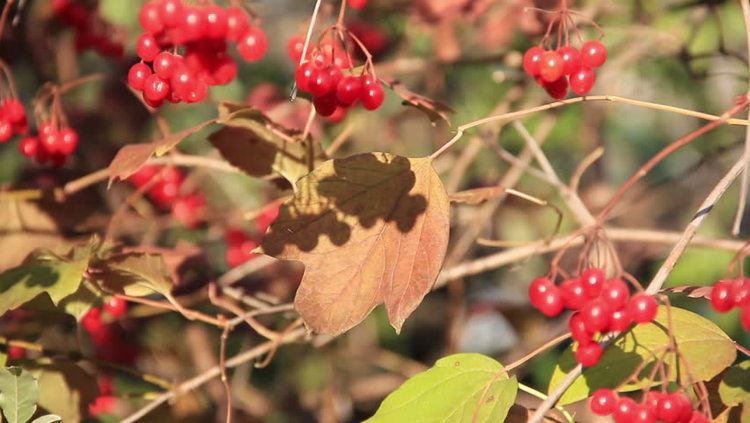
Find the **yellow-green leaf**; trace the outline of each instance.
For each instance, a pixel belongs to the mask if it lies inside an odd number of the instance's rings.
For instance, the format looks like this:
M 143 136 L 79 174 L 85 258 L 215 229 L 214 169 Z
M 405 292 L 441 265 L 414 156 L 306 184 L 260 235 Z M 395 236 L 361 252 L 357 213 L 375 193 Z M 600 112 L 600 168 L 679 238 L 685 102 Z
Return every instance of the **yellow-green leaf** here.
M 295 306 L 309 326 L 318 333 L 339 334 L 358 324 L 380 303 L 384 303 L 392 326 L 398 331 L 407 317 L 412 313 L 432 287 L 441 267 L 447 246 L 449 227 L 449 204 L 446 192 L 429 158 L 409 159 L 382 153 L 369 153 L 326 162 L 298 181 L 296 195 L 280 209 L 280 214 L 264 238 L 262 249 L 264 253 L 283 259 L 302 261 L 305 266 L 304 276 L 295 298 Z
M 402 423 L 406 422 L 433 423 L 488 423 L 503 422 L 515 401 L 518 385 L 515 377 L 509 378 L 502 365 L 493 359 L 479 354 L 468 353 L 448 356 L 437 361 L 433 367 L 409 379 L 383 401 L 376 413 L 365 423 Z
M 110 257 L 98 264 L 94 275 L 96 279 L 106 291 L 124 294 L 137 297 L 150 295 L 156 292 L 168 296 L 171 292 L 173 284 L 169 270 L 161 256 L 156 254 L 138 253 L 121 253 Z

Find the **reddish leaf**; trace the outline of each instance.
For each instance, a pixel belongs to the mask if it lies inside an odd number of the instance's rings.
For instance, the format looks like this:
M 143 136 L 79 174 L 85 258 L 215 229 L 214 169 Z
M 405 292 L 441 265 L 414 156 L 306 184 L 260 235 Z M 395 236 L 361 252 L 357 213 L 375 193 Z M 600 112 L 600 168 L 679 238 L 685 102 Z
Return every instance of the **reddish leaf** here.
M 371 153 L 326 162 L 298 181 L 296 197 L 283 206 L 278 217 L 263 240 L 262 251 L 279 258 L 301 261 L 305 266 L 305 273 L 295 299 L 295 306 L 312 329 L 322 334 L 339 334 L 361 322 L 377 304 L 384 303 L 392 326 L 399 332 L 404 321 L 420 303 L 433 284 L 441 267 L 448 241 L 449 221 L 448 197 L 428 158 L 408 159 L 383 153 Z

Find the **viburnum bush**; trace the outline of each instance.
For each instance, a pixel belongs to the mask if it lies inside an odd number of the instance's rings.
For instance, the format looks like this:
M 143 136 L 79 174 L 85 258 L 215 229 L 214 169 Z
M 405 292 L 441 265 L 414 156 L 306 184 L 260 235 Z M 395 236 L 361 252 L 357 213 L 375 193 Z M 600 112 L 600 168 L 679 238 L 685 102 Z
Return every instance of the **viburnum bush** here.
M 747 272 L 750 185 L 749 62 L 750 4 L 736 0 L 722 2 L 385 0 L 132 0 L 8 0 L 0 9 L 0 412 L 10 422 L 214 421 L 239 422 L 642 422 L 685 423 L 750 421 L 750 277 Z

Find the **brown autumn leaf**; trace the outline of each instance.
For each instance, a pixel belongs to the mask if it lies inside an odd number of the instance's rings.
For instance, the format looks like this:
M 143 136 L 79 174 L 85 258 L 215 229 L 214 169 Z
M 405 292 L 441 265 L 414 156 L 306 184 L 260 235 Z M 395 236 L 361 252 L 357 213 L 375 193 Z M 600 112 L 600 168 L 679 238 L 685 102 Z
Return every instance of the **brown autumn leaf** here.
M 326 162 L 298 181 L 296 196 L 281 208 L 280 214 L 264 238 L 261 251 L 278 258 L 301 261 L 305 266 L 305 272 L 295 298 L 295 306 L 306 322 L 316 333 L 336 335 L 360 323 L 379 303 L 384 303 L 391 324 L 398 332 L 407 317 L 415 310 L 432 286 L 440 270 L 447 247 L 449 227 L 449 204 L 447 194 L 429 158 L 409 159 L 384 153 L 369 153 Z
M 441 118 L 450 126 L 449 114 L 454 113 L 454 110 L 442 103 L 417 94 L 408 89 L 403 83 L 395 79 L 383 79 L 382 81 L 404 100 L 402 104 L 414 107 L 426 113 L 432 124 L 435 125 Z

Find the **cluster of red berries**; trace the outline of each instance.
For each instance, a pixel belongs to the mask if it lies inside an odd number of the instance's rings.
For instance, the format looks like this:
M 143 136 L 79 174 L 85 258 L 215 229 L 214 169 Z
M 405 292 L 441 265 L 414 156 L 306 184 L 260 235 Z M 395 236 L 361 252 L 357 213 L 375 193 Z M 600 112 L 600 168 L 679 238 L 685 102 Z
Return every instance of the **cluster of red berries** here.
M 143 93 L 144 102 L 153 107 L 160 107 L 165 100 L 174 103 L 183 102 L 192 103 L 201 101 L 206 98 L 209 86 L 226 84 L 232 81 L 237 73 L 237 63 L 227 52 L 227 41 L 235 42 L 238 54 L 249 62 L 260 60 L 267 51 L 268 43 L 265 33 L 257 26 L 252 25 L 246 11 L 239 7 L 223 8 L 217 5 L 196 6 L 183 4 L 183 0 L 152 0 L 142 6 L 139 15 L 139 22 L 145 32 L 137 39 L 136 52 L 143 61 L 132 66 L 128 74 L 128 83 L 134 89 Z M 184 55 L 175 51 L 180 47 L 184 47 Z
M 724 313 L 736 308 L 740 308 L 740 322 L 745 331 L 750 331 L 750 279 L 746 278 L 739 278 L 732 280 L 720 280 L 712 287 L 710 298 L 713 308 L 720 313 Z
M 612 416 L 616 423 L 653 423 L 657 422 L 670 423 L 708 423 L 709 419 L 701 412 L 693 409 L 690 399 L 682 392 L 669 393 L 656 391 L 648 391 L 643 398 L 641 404 L 628 397 L 621 397 L 614 391 L 610 389 L 598 389 L 591 397 L 589 407 L 594 414 L 601 416 Z
M 57 19 L 74 30 L 75 34 L 75 46 L 77 51 L 81 52 L 92 48 L 104 57 L 121 58 L 124 53 L 124 46 L 121 41 L 112 37 L 117 31 L 96 12 L 97 2 L 92 2 L 76 0 L 52 0 L 52 6 L 53 12 Z
M 596 80 L 594 69 L 604 64 L 607 58 L 607 49 L 601 42 L 595 40 L 585 42 L 581 47 L 580 51 L 574 47 L 566 45 L 555 50 L 546 50 L 539 46 L 530 47 L 523 56 L 523 69 L 529 75 L 535 78 L 536 82 L 544 88 L 551 97 L 559 100 L 565 98 L 569 87 L 577 95 L 585 95 L 591 90 Z
M 173 217 L 187 228 L 195 228 L 203 222 L 205 215 L 206 198 L 202 193 L 195 191 L 187 193 L 182 192 L 185 174 L 176 167 L 162 167 L 147 164 L 127 179 L 138 189 L 148 184 L 152 184 L 147 191 L 149 198 L 162 210 L 171 211 Z
M 76 151 L 79 143 L 79 135 L 75 129 L 65 126 L 60 127 L 51 121 L 40 123 L 38 130 L 38 135 L 26 137 L 21 140 L 19 144 L 19 149 L 22 154 L 29 158 L 35 159 L 37 163 L 44 164 L 51 161 L 52 164 L 57 167 L 64 165 L 68 157 Z
M 0 102 L 0 144 L 6 143 L 16 134 L 22 135 L 28 132 L 28 125 L 26 113 L 23 105 L 18 99 L 11 97 Z
M 536 278 L 529 287 L 529 296 L 531 304 L 546 316 L 553 317 L 558 315 L 566 308 L 574 311 L 569 320 L 569 327 L 572 337 L 579 344 L 575 353 L 576 360 L 584 366 L 594 366 L 599 360 L 603 352 L 601 345 L 596 340 L 596 336 L 614 332 L 624 332 L 634 323 L 648 323 L 654 321 L 659 305 L 654 297 L 641 293 L 631 296 L 627 284 L 620 279 L 606 279 L 604 271 L 598 268 L 590 268 L 583 271 L 579 277 L 566 280 L 558 287 L 549 278 Z
M 330 43 L 324 43 L 311 49 L 302 64 L 297 66 L 295 77 L 296 84 L 299 89 L 312 95 L 315 108 L 318 115 L 327 117 L 339 114 L 342 119 L 346 111 L 359 101 L 366 110 L 376 110 L 383 104 L 385 93 L 378 79 L 371 73 L 364 73 L 358 76 L 350 74 L 344 75 L 344 71 L 349 71 L 353 67 L 351 59 L 344 48 Z M 288 43 L 288 54 L 295 63 L 301 62 L 304 40 L 300 37 L 295 37 Z
M 122 364 L 132 364 L 136 356 L 136 350 L 134 346 L 125 342 L 126 337 L 120 335 L 113 321 L 122 318 L 127 312 L 127 302 L 119 297 L 113 297 L 104 304 L 102 308 L 94 307 L 89 310 L 82 318 L 81 323 L 83 327 L 89 335 L 94 346 L 97 358 L 104 360 Z M 109 317 L 106 320 L 105 315 Z

